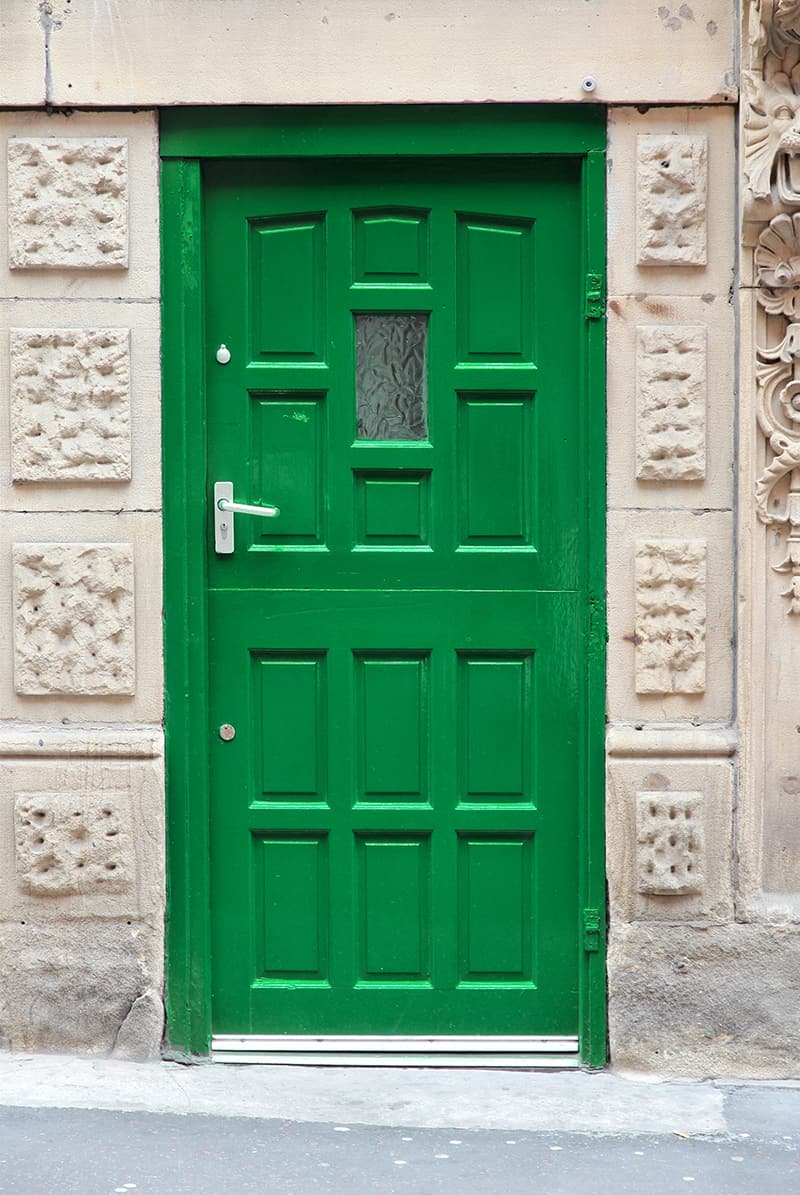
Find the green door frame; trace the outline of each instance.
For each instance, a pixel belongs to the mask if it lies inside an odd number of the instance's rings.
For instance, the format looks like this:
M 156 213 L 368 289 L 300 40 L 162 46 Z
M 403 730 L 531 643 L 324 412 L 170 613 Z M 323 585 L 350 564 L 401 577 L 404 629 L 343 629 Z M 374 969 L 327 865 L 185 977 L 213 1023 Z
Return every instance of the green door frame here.
M 605 273 L 605 110 L 599 106 L 492 105 L 481 106 L 279 107 L 165 109 L 161 114 L 162 385 L 163 399 L 165 676 L 167 831 L 167 1032 L 174 1053 L 207 1055 L 210 1042 L 209 787 L 203 752 L 209 731 L 206 622 L 207 484 L 203 395 L 205 387 L 202 164 L 205 159 L 396 156 L 570 156 L 582 159 L 582 243 L 586 289 L 582 365 L 582 420 L 575 430 L 576 444 L 586 463 L 588 492 L 592 495 L 582 532 L 587 564 L 587 599 L 585 607 L 586 676 L 581 771 L 581 907 L 585 909 L 580 970 L 580 1039 L 583 1064 L 598 1067 L 606 1062 L 604 796 L 605 625 L 605 323 L 602 298 Z

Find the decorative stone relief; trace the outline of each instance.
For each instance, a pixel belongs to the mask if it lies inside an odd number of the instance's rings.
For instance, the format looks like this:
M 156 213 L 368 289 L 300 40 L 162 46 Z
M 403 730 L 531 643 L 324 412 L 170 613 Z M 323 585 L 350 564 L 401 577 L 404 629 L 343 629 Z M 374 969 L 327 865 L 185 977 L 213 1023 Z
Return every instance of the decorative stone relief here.
M 789 323 L 782 341 L 772 349 L 757 349 L 758 422 L 771 450 L 771 459 L 756 481 L 756 502 L 758 518 L 766 525 L 782 526 L 787 529 L 786 557 L 773 569 L 787 577 L 789 583 L 783 594 L 788 600 L 788 614 L 800 614 L 800 323 Z
M 770 86 L 756 74 L 745 73 L 743 77 L 745 98 L 744 153 L 744 167 L 751 194 L 757 201 L 770 198 L 774 189 L 777 202 L 785 206 L 792 206 L 800 202 L 800 159 L 796 156 L 800 150 L 800 96 L 794 93 L 788 79 L 780 84 L 780 90 Z
M 127 200 L 128 151 L 127 138 L 57 139 L 10 139 L 8 143 L 8 191 L 9 261 L 11 268 L 77 268 L 84 269 L 125 268 L 128 264 L 128 223 Z
M 703 794 L 699 792 L 645 792 L 637 794 L 637 886 L 640 893 L 654 895 L 685 895 L 701 892 L 703 885 Z
M 129 796 L 126 792 L 97 792 L 58 793 L 15 793 L 14 810 L 17 884 L 24 891 L 39 896 L 102 895 L 125 892 L 132 887 L 135 871 L 135 853 Z
M 131 450 L 129 400 L 130 369 L 129 332 L 126 328 L 76 330 L 52 329 L 10 329 L 12 473 L 14 482 L 47 482 L 128 480 L 131 476 Z
M 637 136 L 637 263 L 641 266 L 705 266 L 707 261 L 707 137 L 699 136 L 645 134 Z
M 707 333 L 704 325 L 648 325 L 637 327 L 637 410 L 636 475 L 639 480 L 672 481 L 702 480 L 705 476 L 706 460 L 706 396 L 707 384 L 706 347 Z
M 635 687 L 638 694 L 702 693 L 705 689 L 706 675 L 705 633 L 706 629 L 706 542 L 700 540 L 648 539 L 636 543 L 636 580 Z
M 743 75 L 746 96 L 744 162 L 747 185 L 745 212 L 759 221 L 772 214 L 760 231 L 754 253 L 756 296 L 763 311 L 761 344 L 756 347 L 757 420 L 768 446 L 768 460 L 755 482 L 756 514 L 765 525 L 786 528 L 786 555 L 773 569 L 787 577 L 789 585 L 781 592 L 788 600 L 788 614 L 800 614 L 800 367 L 800 216 L 800 138 L 800 0 L 751 0 L 749 11 L 749 69 Z
M 15 690 L 22 695 L 74 694 L 80 696 L 127 694 L 134 693 L 134 608 L 133 549 L 131 544 L 44 543 L 13 546 Z

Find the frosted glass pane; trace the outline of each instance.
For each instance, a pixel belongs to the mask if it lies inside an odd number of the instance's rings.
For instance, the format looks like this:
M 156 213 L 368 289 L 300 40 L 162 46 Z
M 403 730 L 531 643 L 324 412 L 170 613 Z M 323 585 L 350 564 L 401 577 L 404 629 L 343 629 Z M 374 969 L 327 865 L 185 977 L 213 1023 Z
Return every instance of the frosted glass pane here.
M 426 351 L 428 314 L 356 314 L 357 377 L 356 382 L 358 429 L 358 438 L 368 440 L 421 440 L 427 437 L 427 374 Z

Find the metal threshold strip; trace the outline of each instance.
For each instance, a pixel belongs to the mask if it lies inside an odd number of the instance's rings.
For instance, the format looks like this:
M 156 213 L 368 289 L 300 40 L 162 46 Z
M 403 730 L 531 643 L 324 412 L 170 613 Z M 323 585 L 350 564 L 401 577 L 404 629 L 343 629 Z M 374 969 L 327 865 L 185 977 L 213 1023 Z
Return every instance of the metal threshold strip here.
M 580 1064 L 578 1036 L 469 1036 L 345 1035 L 226 1035 L 212 1036 L 211 1057 L 214 1062 L 235 1063 L 349 1066 L 392 1066 L 557 1069 L 577 1068 Z

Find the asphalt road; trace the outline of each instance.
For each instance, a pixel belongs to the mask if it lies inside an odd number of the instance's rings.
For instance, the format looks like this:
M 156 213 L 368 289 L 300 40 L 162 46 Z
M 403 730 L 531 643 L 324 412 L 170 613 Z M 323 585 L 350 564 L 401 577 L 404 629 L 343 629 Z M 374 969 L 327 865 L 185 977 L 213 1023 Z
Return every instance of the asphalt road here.
M 313 1068 L 178 1068 L 177 1081 L 188 1094 L 185 1113 L 166 1112 L 157 1093 L 159 1078 L 174 1077 L 167 1064 L 144 1066 L 35 1058 L 25 1066 L 0 1065 L 0 1194 L 5 1195 L 289 1195 L 388 1193 L 400 1195 L 554 1195 L 674 1195 L 684 1189 L 692 1195 L 792 1195 L 800 1190 L 800 1085 L 672 1084 L 632 1082 L 610 1075 L 554 1075 L 489 1072 L 324 1071 Z M 602 1132 L 562 1130 L 592 1118 L 597 1093 L 604 1109 Z M 207 1083 L 214 1084 L 217 1111 L 193 1111 Z M 291 1120 L 259 1114 L 285 1102 L 294 1109 Z M 228 1113 L 244 1092 L 254 1102 L 243 1116 Z M 46 1106 L 49 1102 L 91 1105 L 93 1092 L 110 1107 Z M 147 1105 L 149 1099 L 157 1111 L 126 1110 L 125 1104 Z M 358 1103 L 358 1091 L 369 1094 L 369 1103 Z

